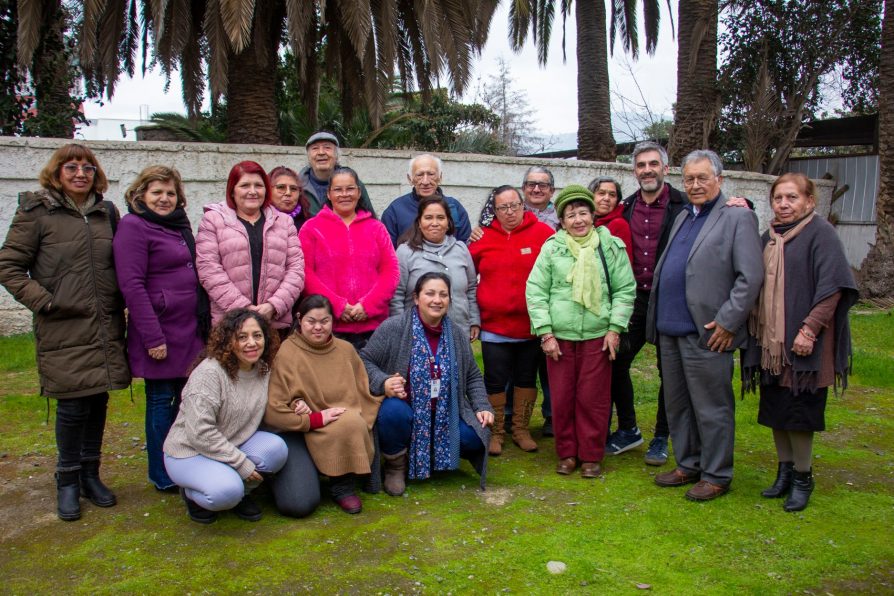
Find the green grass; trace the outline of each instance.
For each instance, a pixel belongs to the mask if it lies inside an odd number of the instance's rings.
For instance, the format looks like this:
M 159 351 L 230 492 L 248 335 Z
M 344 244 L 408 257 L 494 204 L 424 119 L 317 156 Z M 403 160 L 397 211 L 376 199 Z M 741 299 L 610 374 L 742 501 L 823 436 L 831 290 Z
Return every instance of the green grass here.
M 265 519 L 253 525 L 227 514 L 207 528 L 188 521 L 178 496 L 156 493 L 146 481 L 142 426 L 144 411 L 142 383 L 112 396 L 103 474 L 119 495 L 119 506 L 103 511 L 85 502 L 83 519 L 70 524 L 56 520 L 52 473 L 55 451 L 52 425 L 46 425 L 46 401 L 38 396 L 30 336 L 0 339 L 0 593 L 263 593 L 278 592 L 367 593 L 639 593 L 647 585 L 657 594 L 713 593 L 894 593 L 894 467 L 891 456 L 894 430 L 894 317 L 884 314 L 853 315 L 855 357 L 850 389 L 829 401 L 826 432 L 817 436 L 815 467 L 817 487 L 808 510 L 793 515 L 782 511 L 780 501 L 762 499 L 758 493 L 773 479 L 775 459 L 769 430 L 756 424 L 757 396 L 737 400 L 736 475 L 731 494 L 705 505 L 685 501 L 682 489 L 660 489 L 651 480 L 658 469 L 643 465 L 642 450 L 607 459 L 605 477 L 595 481 L 555 475 L 553 441 L 543 439 L 538 453 L 526 455 L 509 443 L 503 457 L 490 459 L 488 491 L 478 492 L 476 476 L 465 462 L 461 470 L 410 486 L 406 497 L 364 496 L 364 513 L 354 516 L 343 515 L 329 499 L 308 519 L 296 520 L 276 515 L 269 494 L 260 492 Z M 651 437 L 657 384 L 653 351 L 645 350 L 635 364 L 639 422 Z M 566 563 L 566 573 L 550 576 L 545 566 L 550 560 Z

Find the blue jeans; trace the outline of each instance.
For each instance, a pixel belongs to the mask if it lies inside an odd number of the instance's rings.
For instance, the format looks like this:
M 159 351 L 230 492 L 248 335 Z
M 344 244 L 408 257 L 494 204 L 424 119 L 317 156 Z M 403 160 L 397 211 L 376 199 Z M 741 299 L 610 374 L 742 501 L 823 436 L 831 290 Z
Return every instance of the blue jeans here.
M 413 410 L 409 403 L 396 397 L 386 397 L 382 403 L 378 412 L 377 423 L 381 451 L 387 455 L 393 455 L 407 449 L 410 445 L 413 421 Z M 460 437 L 460 456 L 466 459 L 473 457 L 485 448 L 483 443 L 472 427 L 460 419 L 459 423 Z
M 145 422 L 146 448 L 148 459 L 148 477 L 158 490 L 162 490 L 175 486 L 165 469 L 162 449 L 169 430 L 178 414 L 182 391 L 187 379 L 182 377 L 173 379 L 145 379 L 146 407 Z

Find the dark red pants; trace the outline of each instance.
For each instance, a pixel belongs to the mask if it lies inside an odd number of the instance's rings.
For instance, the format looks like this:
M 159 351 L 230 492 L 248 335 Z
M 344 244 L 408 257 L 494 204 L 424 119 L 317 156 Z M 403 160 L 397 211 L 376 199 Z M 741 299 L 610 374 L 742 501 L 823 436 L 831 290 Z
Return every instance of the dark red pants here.
M 578 341 L 557 340 L 562 354 L 556 362 L 547 356 L 547 365 L 552 401 L 553 424 L 557 454 L 559 458 L 577 457 L 581 462 L 601 462 L 604 456 L 606 436 L 611 408 L 611 362 L 606 351 L 602 352 L 603 338 Z

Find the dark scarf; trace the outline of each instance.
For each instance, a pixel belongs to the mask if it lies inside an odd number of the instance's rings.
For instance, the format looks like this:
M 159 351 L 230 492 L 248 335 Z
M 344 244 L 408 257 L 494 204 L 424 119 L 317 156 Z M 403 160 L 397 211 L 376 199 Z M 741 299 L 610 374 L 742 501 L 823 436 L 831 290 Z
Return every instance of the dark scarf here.
M 847 387 L 847 377 L 851 369 L 852 348 L 848 317 L 848 311 L 858 299 L 858 293 L 852 273 L 838 238 L 827 222 L 819 217 L 815 217 L 790 243 L 785 243 L 785 356 L 792 369 L 792 390 L 794 394 L 815 391 L 823 353 L 830 335 L 834 344 L 835 386 Z M 818 303 L 839 291 L 842 293 L 830 326 L 835 332 L 818 334 L 812 353 L 807 356 L 796 355 L 791 350 L 795 338 L 805 318 Z M 742 357 L 743 391 L 755 390 L 758 382 L 766 384 L 772 381 L 772 376 L 760 368 L 762 346 L 751 336 Z M 792 228 L 778 225 L 774 230 L 778 235 Z M 770 239 L 769 233 L 764 233 L 763 240 L 765 245 Z
M 210 301 L 207 293 L 202 286 L 198 279 L 196 264 L 196 246 L 191 224 L 185 211 L 182 207 L 178 207 L 168 215 L 159 215 L 147 207 L 143 201 L 137 199 L 136 204 L 142 209 L 137 212 L 129 202 L 128 205 L 128 212 L 157 225 L 179 232 L 190 252 L 197 283 L 197 305 L 196 314 L 198 323 L 197 332 L 203 341 L 207 341 L 211 326 Z

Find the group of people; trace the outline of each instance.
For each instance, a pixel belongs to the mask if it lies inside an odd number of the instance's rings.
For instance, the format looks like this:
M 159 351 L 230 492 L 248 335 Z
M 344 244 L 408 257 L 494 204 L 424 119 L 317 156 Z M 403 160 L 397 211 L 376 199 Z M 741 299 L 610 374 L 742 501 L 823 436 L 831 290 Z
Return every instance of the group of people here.
M 559 475 L 601 476 L 604 455 L 626 453 L 644 442 L 635 414 L 631 364 L 647 340 L 657 345 L 660 384 L 656 425 L 645 463 L 663 466 L 672 441 L 676 467 L 654 477 L 660 487 L 695 484 L 685 495 L 692 500 L 710 500 L 728 492 L 733 472 L 733 352 L 742 348 L 744 388 L 761 390 L 759 422 L 773 429 L 779 473 L 764 497 L 785 497 L 785 510 L 803 510 L 812 490 L 812 433 L 823 429 L 827 387 L 846 384 L 851 352 L 847 313 L 858 293 L 834 229 L 815 212 L 816 188 L 803 174 L 782 175 L 771 187 L 772 222 L 761 243 L 756 218 L 746 201 L 725 197 L 720 159 L 711 151 L 694 151 L 682 161 L 685 195 L 666 182 L 667 154 L 657 143 L 640 143 L 632 155 L 639 190 L 622 200 L 620 183 L 608 177 L 559 190 L 546 167 L 529 167 L 520 189 L 507 184 L 491 190 L 474 228 L 461 202 L 442 193 L 442 164 L 435 155 L 418 155 L 408 164 L 411 192 L 392 201 L 379 220 L 357 172 L 340 164 L 337 137 L 318 131 L 307 140 L 308 166 L 299 173 L 280 165 L 269 172 L 250 160 L 232 166 L 223 202 L 206 205 L 194 237 L 180 175 L 174 167 L 150 166 L 125 191 L 126 216 L 101 195 L 109 185 L 95 154 L 80 143 L 61 146 L 40 173 L 40 191 L 24 193 L 0 253 L 0 283 L 33 313 L 41 394 L 57 399 L 57 513 L 62 520 L 79 520 L 81 495 L 102 508 L 116 505 L 116 497 L 98 476 L 109 391 L 125 388 L 133 376 L 145 379 L 148 477 L 158 491 L 179 491 L 191 520 L 211 524 L 223 510 L 254 522 L 263 514 L 249 493 L 267 480 L 280 513 L 297 517 L 309 515 L 321 502 L 321 475 L 334 501 L 348 514 L 362 511 L 358 488 L 401 496 L 408 480 L 420 480 L 469 460 L 485 486 L 488 457 L 502 454 L 506 432 L 523 452 L 539 449 L 529 427 L 540 379 L 545 437 L 554 435 Z M 484 375 L 474 360 L 471 342 L 481 341 Z

